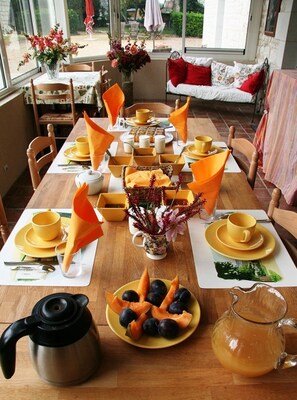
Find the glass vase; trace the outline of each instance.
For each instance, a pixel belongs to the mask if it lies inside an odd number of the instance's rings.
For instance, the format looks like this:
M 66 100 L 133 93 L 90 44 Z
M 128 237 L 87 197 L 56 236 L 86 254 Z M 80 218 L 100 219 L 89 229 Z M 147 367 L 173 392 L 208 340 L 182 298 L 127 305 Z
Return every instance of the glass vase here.
M 59 61 L 55 61 L 57 62 L 53 62 L 50 64 L 44 64 L 45 69 L 48 77 L 50 80 L 55 79 L 57 79 L 59 75 L 59 69 L 60 65 Z

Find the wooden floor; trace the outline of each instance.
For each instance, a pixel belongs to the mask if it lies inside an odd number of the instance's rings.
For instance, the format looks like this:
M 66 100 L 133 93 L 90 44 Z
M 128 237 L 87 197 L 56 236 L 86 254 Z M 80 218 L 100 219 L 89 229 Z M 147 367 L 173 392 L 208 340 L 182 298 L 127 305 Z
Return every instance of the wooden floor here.
M 236 128 L 236 137 L 245 137 L 252 142 L 255 135 L 255 130 L 260 119 L 260 115 L 256 115 L 253 125 L 251 122 L 253 114 L 253 106 L 249 105 L 243 105 L 213 102 L 201 102 L 198 100 L 192 100 L 189 115 L 191 117 L 210 118 L 223 138 L 227 142 L 229 126 L 234 125 Z M 28 202 L 33 193 L 31 181 L 28 168 L 20 174 L 20 176 L 5 196 L 3 200 L 6 211 L 10 229 L 12 229 Z M 259 170 L 254 190 L 264 210 L 267 210 L 271 195 L 274 185 L 264 179 L 261 170 Z M 297 207 L 289 207 L 282 198 L 281 207 L 290 209 L 297 212 Z M 3 246 L 0 238 L 0 248 Z M 289 236 L 290 240 L 294 239 Z M 175 103 L 172 100 L 172 105 Z M 294 242 L 297 246 L 297 241 Z

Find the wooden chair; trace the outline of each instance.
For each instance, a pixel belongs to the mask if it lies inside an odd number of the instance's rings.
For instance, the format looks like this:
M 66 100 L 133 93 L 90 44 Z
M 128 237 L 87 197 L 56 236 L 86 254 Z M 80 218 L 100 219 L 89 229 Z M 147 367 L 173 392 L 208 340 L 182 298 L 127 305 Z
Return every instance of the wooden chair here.
M 53 125 L 49 123 L 47 127 L 48 132 L 48 136 L 38 136 L 31 141 L 27 149 L 28 162 L 32 183 L 33 188 L 35 191 L 42 179 L 40 172 L 45 166 L 53 161 L 57 154 L 57 150 L 55 137 Z M 49 152 L 45 153 L 43 151 L 49 148 Z
M 235 138 L 235 126 L 230 126 L 229 130 L 228 141 L 227 145 L 232 152 L 232 154 L 234 150 L 239 153 L 245 157 L 245 159 L 242 158 L 233 154 L 233 155 L 240 168 L 244 171 L 247 176 L 247 180 L 252 189 L 254 188 L 256 177 L 257 176 L 258 162 L 259 155 L 255 147 L 251 142 L 244 138 Z
M 80 115 L 75 109 L 73 85 L 72 79 L 71 78 L 69 84 L 56 83 L 34 84 L 33 80 L 31 80 L 31 84 L 33 108 L 36 126 L 38 135 L 41 135 L 41 126 L 50 124 L 59 125 L 70 125 L 74 126 L 80 116 Z M 71 112 L 68 109 L 64 110 L 60 109 L 56 111 L 47 110 L 43 112 L 40 106 L 49 105 L 59 105 L 60 100 L 64 102 L 63 107 L 71 108 Z
M 0 196 L 0 232 L 3 242 L 5 243 L 8 237 L 10 232 L 9 231 L 8 223 L 1 195 Z
M 94 71 L 94 63 L 91 64 L 93 65 L 90 65 L 82 63 L 76 63 L 72 64 L 62 64 L 62 72 L 85 72 L 83 71 L 89 72 Z
M 273 220 L 277 224 L 288 232 L 297 240 L 297 213 L 293 211 L 279 208 L 280 207 L 281 191 L 279 188 L 275 188 L 272 193 L 272 194 L 267 213 L 269 218 Z M 281 237 L 284 244 L 296 265 L 297 267 L 297 252 L 296 243 L 294 244 L 288 239 L 284 237 L 280 234 Z
M 131 107 L 124 108 L 121 112 L 121 116 L 126 117 L 128 117 L 135 116 L 136 110 L 139 109 L 144 108 L 149 109 L 153 112 L 155 116 L 160 116 L 158 117 L 164 116 L 169 117 L 170 114 L 174 111 L 179 108 L 179 104 L 180 100 L 178 98 L 175 103 L 175 107 L 172 107 L 164 103 L 157 102 L 143 103 L 136 103 L 130 106 Z

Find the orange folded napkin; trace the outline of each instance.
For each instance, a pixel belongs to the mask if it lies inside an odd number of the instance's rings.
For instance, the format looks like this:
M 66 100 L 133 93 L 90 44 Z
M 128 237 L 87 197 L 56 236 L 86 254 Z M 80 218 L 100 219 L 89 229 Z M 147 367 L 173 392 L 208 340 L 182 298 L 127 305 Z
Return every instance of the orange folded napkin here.
M 115 125 L 121 109 L 124 104 L 125 100 L 125 96 L 122 90 L 118 84 L 115 84 L 112 86 L 102 94 L 102 96 L 111 126 Z
M 73 200 L 72 207 L 72 211 L 68 236 L 65 250 L 63 267 L 65 272 L 67 271 L 71 262 L 72 258 L 71 254 L 76 252 L 83 247 L 102 236 L 104 235 L 101 226 L 102 222 L 99 221 L 93 207 L 87 197 L 88 189 L 88 185 L 84 183 L 83 185 L 76 190 Z
M 114 136 L 112 135 L 96 124 L 89 118 L 86 112 L 84 112 L 84 117 L 86 124 L 90 150 L 91 160 L 93 170 L 97 170 L 104 156 L 104 154 L 114 140 Z
M 176 110 L 170 114 L 169 120 L 173 125 L 178 133 L 180 139 L 185 143 L 187 142 L 187 125 L 188 111 L 191 97 L 188 97 L 186 103 L 181 107 Z
M 218 196 L 226 162 L 231 152 L 232 151 L 229 150 L 204 158 L 196 162 L 191 164 L 191 168 L 194 175 L 195 181 L 188 184 L 189 189 L 196 193 L 203 193 L 202 197 L 206 199 L 204 207 L 208 214 L 212 213 L 215 207 L 216 201 Z
M 157 186 L 171 186 L 171 181 L 169 177 L 165 174 L 163 172 L 160 168 L 155 170 L 145 171 L 141 171 L 135 170 L 135 172 L 132 172 L 127 175 L 126 174 L 125 181 L 126 187 L 131 187 L 129 188 L 138 187 L 148 187 L 150 184 L 153 175 L 154 177 L 155 175 L 155 181 L 154 185 Z

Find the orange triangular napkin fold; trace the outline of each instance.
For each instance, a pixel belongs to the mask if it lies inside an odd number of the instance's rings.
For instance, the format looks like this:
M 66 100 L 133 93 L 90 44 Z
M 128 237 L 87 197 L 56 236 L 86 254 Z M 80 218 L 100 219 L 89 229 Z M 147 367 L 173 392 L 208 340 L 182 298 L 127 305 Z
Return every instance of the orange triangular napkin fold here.
M 116 83 L 107 90 L 102 94 L 102 98 L 110 121 L 111 126 L 115 125 L 121 109 L 124 104 L 125 100 L 125 96 L 122 90 L 118 84 Z
M 176 110 L 170 114 L 169 121 L 172 123 L 176 130 L 178 134 L 180 139 L 185 143 L 187 142 L 187 125 L 188 111 L 191 97 L 188 97 L 186 103 L 181 107 Z
M 206 199 L 206 204 L 205 202 L 204 207 L 208 214 L 212 213 L 215 207 L 217 198 L 220 190 L 221 182 L 223 176 L 225 165 L 231 151 L 227 150 L 218 154 L 204 158 L 203 159 L 191 164 L 191 168 L 195 179 L 196 180 L 188 184 L 189 189 L 196 193 L 203 193 L 202 197 Z
M 86 112 L 84 112 L 84 116 L 86 124 L 89 141 L 90 153 L 92 166 L 93 170 L 97 170 L 103 158 L 104 154 L 114 140 L 114 136 L 109 133 L 105 130 L 93 122 L 88 116 Z
M 69 232 L 66 245 L 64 258 L 63 269 L 67 271 L 71 262 L 72 257 L 71 255 L 83 247 L 102 236 L 103 232 L 101 226 L 102 222 L 99 221 L 92 205 L 87 197 L 88 191 L 88 185 L 84 183 L 83 185 L 76 190 L 73 200 L 72 207 L 72 213 L 70 223 Z

